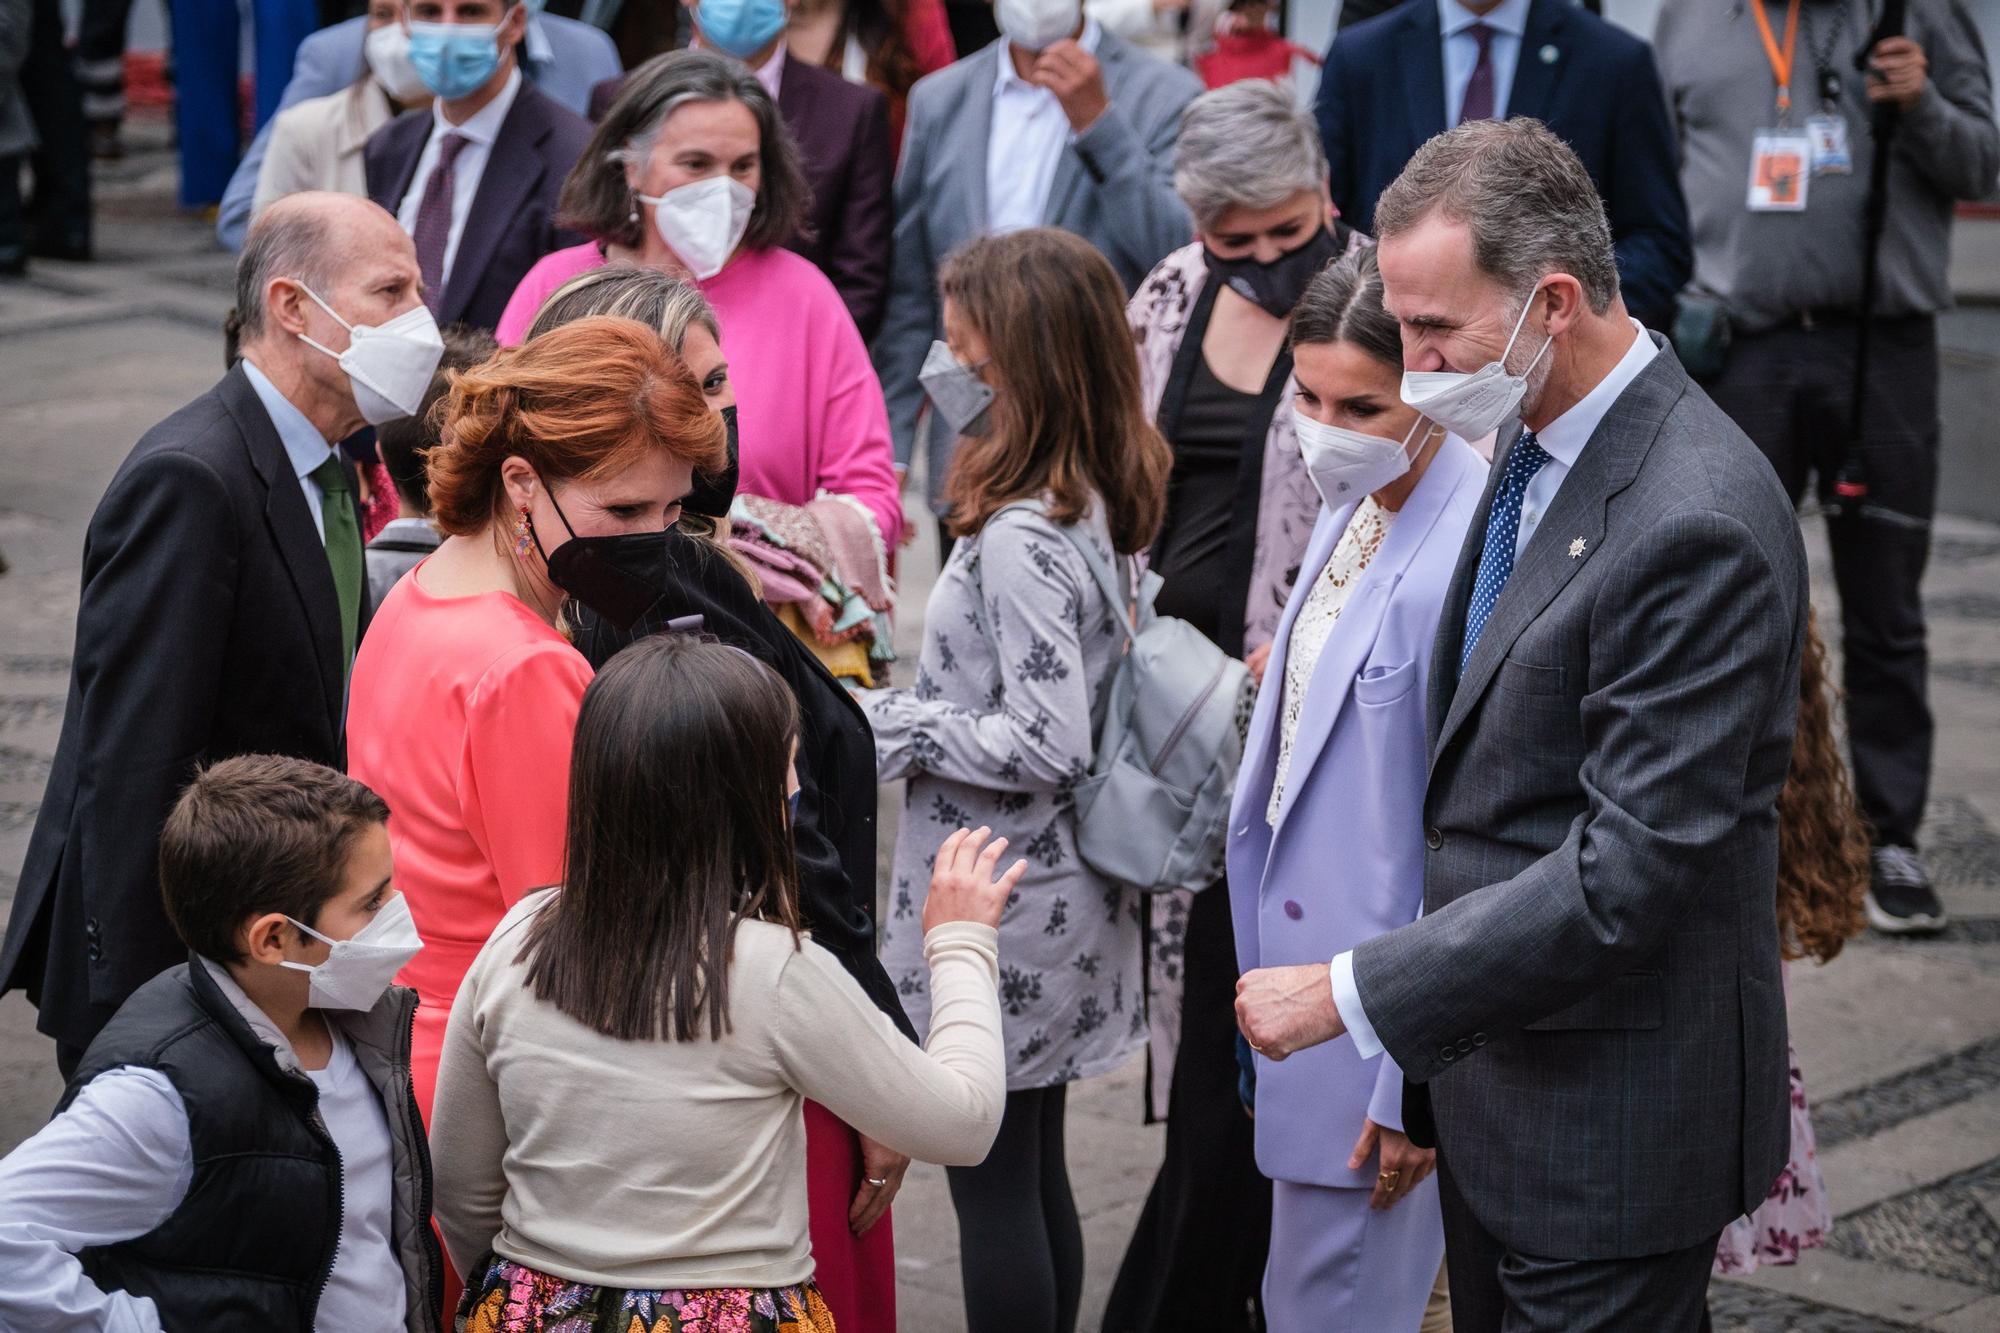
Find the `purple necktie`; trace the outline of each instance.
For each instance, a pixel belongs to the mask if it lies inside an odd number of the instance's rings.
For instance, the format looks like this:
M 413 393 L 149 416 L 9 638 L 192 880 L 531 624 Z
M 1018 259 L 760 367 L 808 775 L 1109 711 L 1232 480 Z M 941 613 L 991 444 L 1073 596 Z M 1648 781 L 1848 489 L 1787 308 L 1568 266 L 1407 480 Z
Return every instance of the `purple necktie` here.
M 412 238 L 422 277 L 425 303 L 435 312 L 441 299 L 445 279 L 444 264 L 451 229 L 455 183 L 455 159 L 470 140 L 453 132 L 442 138 L 436 163 L 424 187 L 413 229 Z
M 1458 123 L 1493 118 L 1495 111 L 1494 75 L 1491 60 L 1491 40 L 1495 30 L 1482 23 L 1476 23 L 1465 30 L 1478 42 L 1478 55 L 1463 96 Z

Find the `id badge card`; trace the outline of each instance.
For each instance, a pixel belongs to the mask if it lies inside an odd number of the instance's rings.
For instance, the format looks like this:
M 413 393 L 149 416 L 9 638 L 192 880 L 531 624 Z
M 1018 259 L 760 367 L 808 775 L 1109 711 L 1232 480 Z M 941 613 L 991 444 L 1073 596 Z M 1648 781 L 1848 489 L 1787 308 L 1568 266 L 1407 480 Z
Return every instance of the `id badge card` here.
M 1788 129 L 1758 130 L 1753 138 L 1746 206 L 1752 211 L 1804 211 L 1807 205 L 1807 189 L 1812 159 L 1813 141 L 1807 134 Z
M 1844 116 L 1829 111 L 1808 118 L 1805 122 L 1805 131 L 1811 142 L 1810 175 L 1851 174 L 1853 165 L 1848 136 L 1848 125 Z

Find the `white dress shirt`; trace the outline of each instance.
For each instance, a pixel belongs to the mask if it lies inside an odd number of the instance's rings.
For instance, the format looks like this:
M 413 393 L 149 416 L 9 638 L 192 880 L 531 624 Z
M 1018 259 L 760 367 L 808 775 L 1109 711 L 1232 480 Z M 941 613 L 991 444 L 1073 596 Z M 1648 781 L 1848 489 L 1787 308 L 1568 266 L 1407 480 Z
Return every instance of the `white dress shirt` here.
M 495 141 L 523 82 L 518 64 L 512 69 L 500 94 L 461 124 L 453 125 L 444 117 L 444 99 L 433 100 L 433 127 L 396 215 L 399 223 L 412 237 L 426 186 L 439 158 L 441 141 L 446 134 L 456 133 L 468 141 L 454 160 L 454 189 L 450 226 L 440 274 L 440 288 L 448 284 L 467 219 Z
M 323 511 L 324 495 L 311 475 L 333 455 L 334 448 L 295 405 L 290 402 L 249 358 L 241 360 L 246 376 L 275 427 L 307 501 L 307 506 L 323 543 L 326 538 Z
M 101 1074 L 82 1089 L 67 1109 L 0 1161 L 0 1329 L 33 1329 L 45 1332 L 162 1333 L 157 1308 L 150 1298 L 100 1289 L 84 1272 L 75 1254 L 82 1249 L 129 1240 L 154 1230 L 182 1204 L 192 1181 L 192 1151 L 185 1105 L 169 1078 L 158 1070 L 125 1067 Z M 403 1324 L 403 1309 L 387 1320 L 385 1302 L 401 1302 L 406 1282 L 393 1242 L 391 1142 L 382 1104 L 342 1036 L 330 1029 L 335 1051 L 325 1071 L 305 1071 L 320 1089 L 320 1114 L 341 1158 L 343 1210 L 335 1262 L 318 1306 L 315 1328 L 333 1333 L 373 1333 Z M 222 968 L 202 961 L 260 1038 L 278 1047 L 280 1066 L 299 1069 L 288 1042 Z
M 1506 119 L 1514 75 L 1517 68 L 1531 0 L 1504 0 L 1484 16 L 1474 14 L 1456 0 L 1437 0 L 1443 40 L 1443 64 L 1446 102 L 1444 124 L 1455 127 L 1478 56 L 1478 40 L 1467 30 L 1480 22 L 1495 31 L 1489 39 L 1489 56 L 1494 82 L 1494 119 Z
M 1631 322 L 1634 340 L 1610 372 L 1574 405 L 1536 434 L 1536 439 L 1550 456 L 1526 488 L 1516 551 L 1518 561 L 1539 519 L 1545 514 L 1588 441 L 1614 402 L 1657 354 L 1658 348 L 1636 320 Z M 1352 951 L 1344 951 L 1331 961 L 1331 986 L 1337 1010 L 1361 1057 L 1370 1059 L 1384 1050 L 1364 1011 L 1354 977 Z
M 1068 118 L 1054 92 L 1020 78 L 1012 59 L 1010 42 L 995 43 L 998 60 L 989 135 L 987 171 L 987 227 L 993 234 L 1043 225 L 1057 165 L 1073 134 Z M 1094 54 L 1103 32 L 1096 20 L 1087 20 L 1078 44 Z

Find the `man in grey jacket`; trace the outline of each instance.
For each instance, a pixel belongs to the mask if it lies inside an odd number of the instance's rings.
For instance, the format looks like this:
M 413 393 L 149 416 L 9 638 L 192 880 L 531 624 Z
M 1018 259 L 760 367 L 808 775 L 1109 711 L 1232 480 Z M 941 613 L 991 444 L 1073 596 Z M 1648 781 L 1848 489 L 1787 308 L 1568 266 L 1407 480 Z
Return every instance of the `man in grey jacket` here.
M 932 340 L 944 336 L 936 279 L 944 260 L 962 243 L 983 233 L 1044 224 L 1077 233 L 1105 253 L 1130 293 L 1161 258 L 1193 238 L 1193 221 L 1172 188 L 1172 152 L 1182 110 L 1203 88 L 1193 73 L 1146 54 L 1087 19 L 1076 0 L 1040 33 L 1034 26 L 1052 6 L 998 5 L 1001 39 L 920 81 L 913 89 L 895 194 L 896 212 L 890 294 L 873 352 L 888 406 L 899 470 L 907 470 L 915 453 L 924 394 L 917 377 Z M 943 479 L 956 441 L 932 420 L 927 454 L 932 505 L 940 514 Z
M 1867 506 L 1829 515 L 1828 528 L 1840 605 L 1848 732 L 1856 796 L 1876 842 L 1867 912 L 1877 930 L 1928 934 L 1944 928 L 1947 914 L 1916 851 L 1930 780 L 1934 725 L 1927 699 L 1926 628 L 1920 590 L 1936 496 L 1940 426 L 1936 314 L 1951 304 L 1947 265 L 1954 202 L 1990 196 L 2000 175 L 2000 143 L 1986 53 L 1961 0 L 1909 0 L 1904 35 L 1876 43 L 1864 75 L 1851 58 L 1869 39 L 1880 0 L 1793 0 L 1764 6 L 1774 34 L 1799 21 L 1786 88 L 1791 124 L 1815 142 L 1793 207 L 1752 207 L 1745 197 L 1756 137 L 1777 120 L 1779 89 L 1754 12 L 1742 4 L 1674 4 L 1661 8 L 1657 53 L 1681 140 L 1683 186 L 1694 226 L 1696 292 L 1721 306 L 1734 337 L 1708 392 L 1769 457 L 1795 501 L 1811 481 L 1824 502 L 1848 458 L 1863 254 L 1863 214 L 1874 151 L 1873 108 L 1894 107 L 1900 118 L 1890 165 L 1859 462 L 1869 491 Z
M 1695 1330 L 1719 1232 L 1762 1200 L 1788 1152 L 1786 1027 L 1775 911 L 1778 797 L 1792 749 L 1807 587 L 1804 556 L 1788 499 L 1758 450 L 1689 379 L 1670 350 L 1625 314 L 1605 214 L 1579 159 L 1538 121 L 1470 122 L 1427 142 L 1377 205 L 1381 275 L 1427 415 L 1462 436 L 1492 428 L 1518 402 L 1446 599 L 1428 678 L 1425 916 L 1323 964 L 1253 971 L 1239 984 L 1238 1019 L 1248 1040 L 1274 1058 L 1349 1032 L 1364 1055 L 1386 1048 L 1406 1073 L 1406 1127 L 1434 1117 L 1455 1327 L 1462 1333 L 1508 1328 Z

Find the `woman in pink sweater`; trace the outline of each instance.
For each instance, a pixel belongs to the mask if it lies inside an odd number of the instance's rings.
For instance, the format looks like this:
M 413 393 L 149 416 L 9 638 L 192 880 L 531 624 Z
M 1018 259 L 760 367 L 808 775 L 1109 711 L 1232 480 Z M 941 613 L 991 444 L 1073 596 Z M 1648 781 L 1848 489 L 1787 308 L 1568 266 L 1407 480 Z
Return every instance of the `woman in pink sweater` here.
M 723 324 L 722 346 L 738 396 L 742 491 L 802 506 L 824 492 L 853 496 L 872 514 L 885 552 L 894 550 L 903 522 L 883 396 L 864 344 L 835 288 L 813 264 L 782 247 L 803 216 L 808 191 L 773 97 L 747 68 L 713 52 L 686 49 L 657 57 L 632 74 L 565 184 L 561 207 L 566 224 L 596 239 L 543 257 L 524 277 L 497 325 L 503 346 L 520 342 L 542 301 L 573 275 L 607 263 L 631 263 L 688 276 L 702 289 Z

